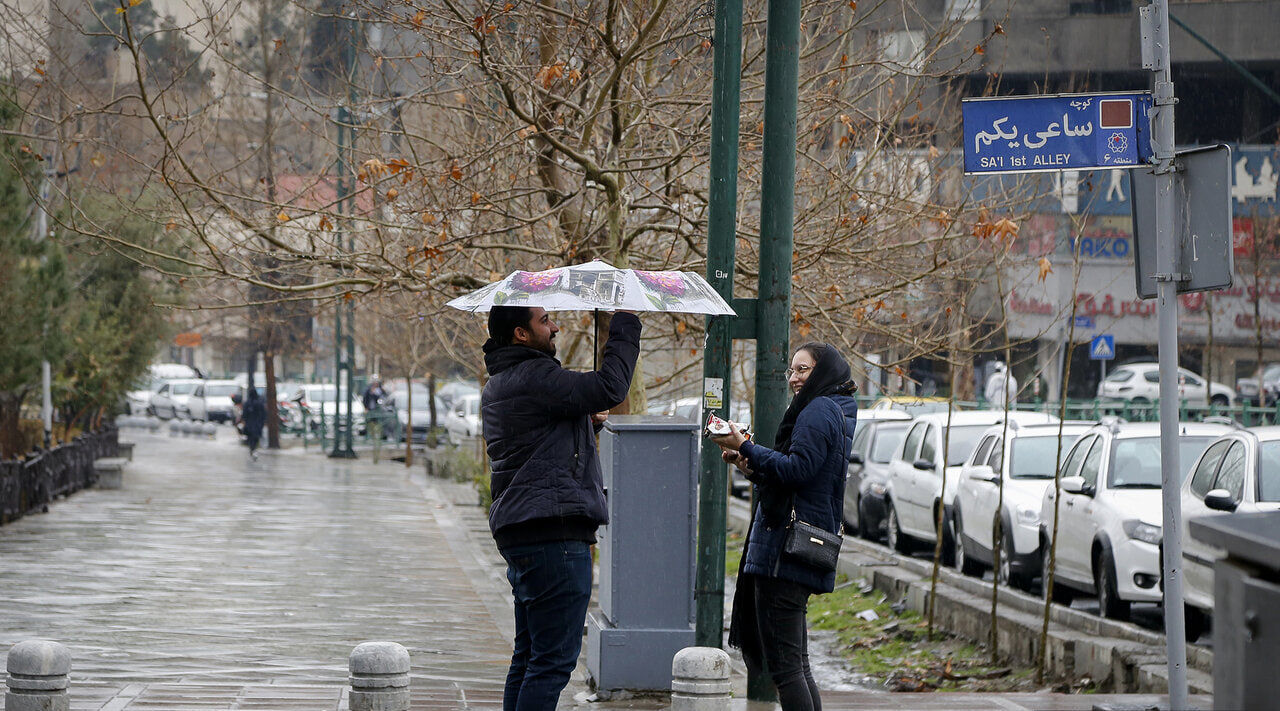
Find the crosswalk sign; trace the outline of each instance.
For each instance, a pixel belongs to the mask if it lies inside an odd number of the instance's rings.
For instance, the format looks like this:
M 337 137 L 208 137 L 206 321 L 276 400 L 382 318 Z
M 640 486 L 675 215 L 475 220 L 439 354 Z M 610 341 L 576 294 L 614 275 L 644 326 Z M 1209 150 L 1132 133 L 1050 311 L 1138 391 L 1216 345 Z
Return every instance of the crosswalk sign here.
M 1090 358 L 1093 360 L 1111 360 L 1115 358 L 1114 336 L 1109 334 L 1102 334 L 1092 338 L 1090 349 Z

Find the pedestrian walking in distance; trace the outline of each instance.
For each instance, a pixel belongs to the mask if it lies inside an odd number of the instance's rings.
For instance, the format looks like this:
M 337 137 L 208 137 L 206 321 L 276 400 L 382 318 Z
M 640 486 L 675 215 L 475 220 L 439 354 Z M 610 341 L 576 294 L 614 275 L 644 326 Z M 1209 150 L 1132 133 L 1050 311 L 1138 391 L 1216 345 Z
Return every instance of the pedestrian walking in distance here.
M 266 415 L 265 400 L 251 384 L 244 400 L 242 419 L 244 432 L 250 451 L 250 456 L 256 460 Z
M 481 397 L 482 428 L 492 466 L 490 527 L 500 553 L 508 564 L 507 575 L 513 592 L 516 634 L 503 700 L 504 711 L 541 711 L 553 709 L 577 662 L 592 583 L 591 547 L 598 526 L 608 521 L 595 435 L 611 409 L 625 400 L 639 353 L 641 322 L 632 312 L 616 312 L 611 319 L 610 330 L 598 371 L 577 372 L 564 369 L 555 357 L 557 327 L 541 307 L 494 306 L 488 317 L 489 340 L 482 346 L 489 378 Z
M 1003 409 L 1011 405 L 1017 400 L 1018 383 L 1016 379 L 1007 369 L 1006 365 L 1001 361 L 994 361 L 992 372 L 985 383 L 984 396 L 988 403 L 988 407 Z
M 858 413 L 850 367 L 834 346 L 811 341 L 795 351 L 786 377 L 794 395 L 778 429 L 772 449 L 752 443 L 736 430 L 712 440 L 722 448 L 722 458 L 738 467 L 754 486 L 754 508 L 733 599 L 729 643 L 740 649 L 751 674 L 759 674 L 764 661 L 775 685 L 783 711 L 807 711 L 821 709 L 819 691 L 810 670 L 807 646 L 806 614 L 809 595 L 832 592 L 835 580 L 834 565 L 821 569 L 785 551 L 788 531 L 798 520 L 834 534 L 841 533 L 846 472 Z

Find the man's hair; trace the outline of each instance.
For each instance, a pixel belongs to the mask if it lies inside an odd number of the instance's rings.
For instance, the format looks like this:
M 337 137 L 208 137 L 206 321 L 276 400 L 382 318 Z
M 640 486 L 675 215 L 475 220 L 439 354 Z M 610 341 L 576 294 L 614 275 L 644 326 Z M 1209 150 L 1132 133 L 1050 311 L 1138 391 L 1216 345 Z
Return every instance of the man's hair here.
M 526 306 L 495 306 L 490 309 L 488 320 L 488 328 L 489 336 L 500 346 L 511 345 L 514 339 L 514 332 L 517 327 L 530 328 L 533 312 L 531 308 Z

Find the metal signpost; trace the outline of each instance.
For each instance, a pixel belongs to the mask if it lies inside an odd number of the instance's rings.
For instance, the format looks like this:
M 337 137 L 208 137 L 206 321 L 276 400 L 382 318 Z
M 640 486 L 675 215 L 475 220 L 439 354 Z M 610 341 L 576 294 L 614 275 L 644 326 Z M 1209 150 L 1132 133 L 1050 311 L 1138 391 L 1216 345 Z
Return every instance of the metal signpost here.
M 1182 274 L 1177 264 L 1176 236 L 1178 213 L 1175 201 L 1174 130 L 1174 109 L 1176 102 L 1171 74 L 1167 0 L 1157 0 L 1140 9 L 1143 68 L 1153 72 L 1152 142 L 1154 147 L 1156 250 L 1156 280 L 1158 299 L 1158 342 L 1162 497 L 1164 609 L 1170 708 L 1187 709 L 1188 695 L 1186 672 L 1185 625 L 1181 571 L 1182 560 L 1179 461 L 1177 442 L 1178 415 L 1177 314 L 1176 285 Z
M 1174 154 L 1174 92 L 1170 65 L 1168 0 L 1155 0 L 1140 9 L 1143 68 L 1154 73 L 1151 92 L 970 99 L 963 101 L 965 174 L 1015 173 L 1105 168 L 1142 168 L 1131 172 L 1137 196 L 1145 182 L 1151 205 L 1135 197 L 1135 231 L 1140 242 L 1146 237 L 1148 247 L 1134 257 L 1139 295 L 1158 297 L 1159 408 L 1163 514 L 1163 577 L 1170 708 L 1187 709 L 1185 626 L 1181 572 L 1182 556 L 1178 433 L 1177 292 L 1227 287 L 1232 280 L 1229 180 L 1223 166 L 1229 165 L 1229 153 L 1217 148 Z M 1102 335 L 1092 341 L 1091 356 L 1102 360 L 1108 350 L 1114 358 L 1114 341 Z
M 1090 352 L 1090 359 L 1100 361 L 1101 367 L 1101 380 L 1105 381 L 1107 362 L 1115 358 L 1114 336 L 1110 334 L 1100 334 L 1091 339 Z

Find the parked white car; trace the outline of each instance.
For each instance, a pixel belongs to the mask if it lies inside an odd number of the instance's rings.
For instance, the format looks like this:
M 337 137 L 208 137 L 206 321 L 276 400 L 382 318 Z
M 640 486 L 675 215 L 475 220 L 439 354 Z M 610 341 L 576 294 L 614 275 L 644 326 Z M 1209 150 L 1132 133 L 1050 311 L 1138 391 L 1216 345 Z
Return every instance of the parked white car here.
M 481 397 L 479 393 L 464 395 L 456 400 L 445 416 L 445 427 L 453 435 L 459 437 L 472 437 L 481 435 L 480 402 Z
M 944 520 L 944 557 L 949 565 L 954 548 L 950 534 L 950 516 L 961 468 L 976 448 L 984 432 L 1005 419 L 1027 425 L 1056 422 L 1057 418 L 1045 413 L 996 410 L 930 412 L 916 417 L 901 446 L 890 465 L 886 490 L 886 535 L 889 546 L 906 553 L 915 541 L 936 542 L 935 517 L 941 506 Z M 946 490 L 942 490 L 944 469 L 946 473 Z
M 994 522 L 998 514 L 1001 524 L 1001 556 L 996 575 L 1001 584 L 1029 589 L 1040 572 L 1040 512 L 1045 488 L 1052 485 L 1056 468 L 1066 457 L 1076 440 L 1092 424 L 1075 422 L 1026 426 L 1011 421 L 1008 426 L 998 425 L 989 428 L 960 473 L 952 518 L 955 567 L 966 575 L 979 575 L 994 564 Z M 1003 497 L 999 490 L 1001 479 L 1003 483 Z
M 188 399 L 198 385 L 205 382 L 199 379 L 179 379 L 166 381 L 150 398 L 148 412 L 162 419 L 185 418 L 189 415 L 186 408 Z
M 234 380 L 206 380 L 200 382 L 187 400 L 185 409 L 190 419 L 198 421 L 230 422 L 234 419 L 235 409 L 231 397 L 242 390 Z
M 288 399 L 299 404 L 301 409 L 308 411 L 308 426 L 313 430 L 320 428 L 322 409 L 324 426 L 329 429 L 333 428 L 337 409 L 341 407 L 341 415 L 346 416 L 346 388 L 339 388 L 332 384 L 305 384 L 298 387 Z M 351 407 L 353 424 L 358 432 L 363 431 L 365 424 L 365 412 L 360 395 L 355 395 L 352 400 Z
M 1126 423 L 1114 421 L 1095 426 L 1080 436 L 1062 468 L 1060 503 L 1052 485 L 1046 488 L 1040 512 L 1042 563 L 1047 568 L 1055 506 L 1059 504 L 1053 598 L 1067 604 L 1076 593 L 1097 594 L 1101 615 L 1113 618 L 1127 618 L 1131 602 L 1158 602 L 1162 601 L 1160 554 L 1162 538 L 1160 423 Z M 1180 474 L 1183 478 L 1207 446 L 1216 438 L 1232 430 L 1226 425 L 1202 423 L 1180 423 L 1178 439 Z
M 140 415 L 149 413 L 151 397 L 168 381 L 180 379 L 199 379 L 199 372 L 187 365 L 175 363 L 151 364 L 147 373 L 142 379 L 137 389 L 131 391 L 126 394 L 126 402 L 130 415 Z
M 1106 399 L 1121 400 L 1136 404 L 1156 402 L 1159 398 L 1159 371 L 1157 363 L 1131 363 L 1117 367 L 1098 386 L 1097 397 Z M 1236 393 L 1227 385 L 1216 382 L 1207 383 L 1202 377 L 1184 368 L 1179 368 L 1179 398 L 1193 404 L 1204 404 L 1206 400 L 1206 386 L 1213 403 L 1222 407 L 1235 405 Z
M 1187 619 L 1188 640 L 1193 640 L 1204 627 L 1213 610 L 1214 590 L 1213 563 L 1225 553 L 1189 536 L 1188 521 L 1193 518 L 1235 512 L 1272 512 L 1280 510 L 1280 425 L 1231 431 L 1212 443 L 1199 458 L 1182 488 L 1184 597 L 1189 607 Z

